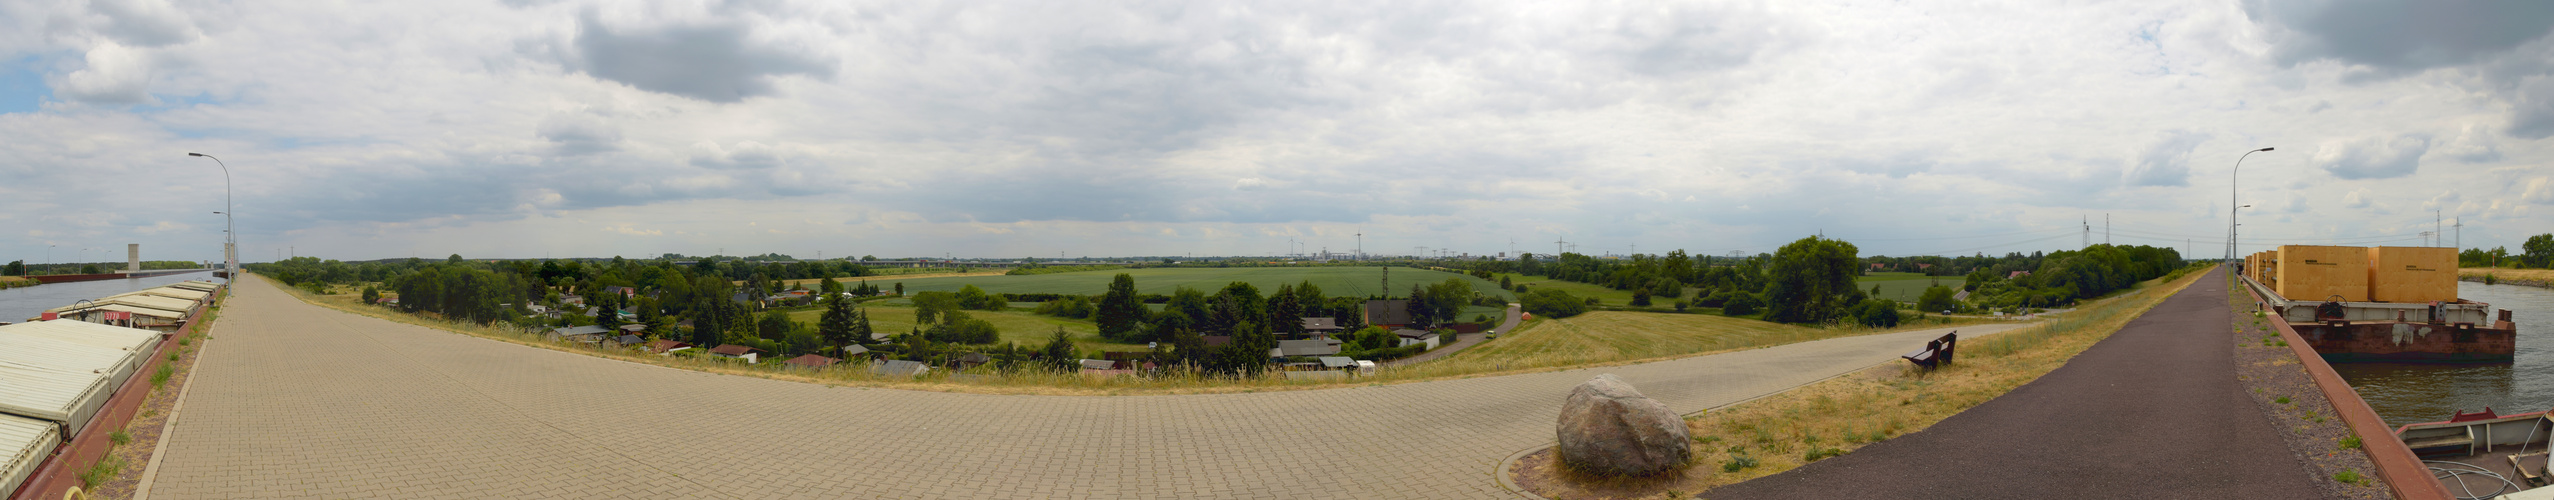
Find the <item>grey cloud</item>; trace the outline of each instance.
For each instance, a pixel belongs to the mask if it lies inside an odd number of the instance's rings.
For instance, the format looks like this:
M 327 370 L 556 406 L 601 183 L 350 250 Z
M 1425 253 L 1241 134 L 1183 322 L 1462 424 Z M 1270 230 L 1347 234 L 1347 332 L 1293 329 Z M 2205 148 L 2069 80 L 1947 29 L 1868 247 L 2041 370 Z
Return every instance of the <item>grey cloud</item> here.
M 2395 72 L 2461 65 L 2514 48 L 2554 30 L 2554 2 L 2448 2 L 2409 0 L 2369 0 L 2283 1 L 2251 0 L 2244 3 L 2247 14 L 2256 21 L 2282 28 L 2274 31 L 2274 56 L 2286 64 L 2328 59 Z
M 2210 134 L 2184 130 L 2167 131 L 2145 149 L 2123 174 L 2125 183 L 2132 186 L 2188 186 L 2190 155 L 2196 147 L 2210 138 Z
M 2312 161 L 2318 167 L 2342 179 L 2381 179 L 2407 176 L 2417 171 L 2420 158 L 2429 149 L 2431 141 L 2426 135 L 2401 135 L 2391 139 L 2372 137 L 2324 144 L 2314 155 Z
M 2512 94 L 2512 113 L 2506 133 L 2513 137 L 2535 140 L 2554 136 L 2554 77 L 2540 76 L 2528 80 Z
M 594 154 L 618 150 L 622 138 L 618 127 L 600 117 L 585 113 L 569 112 L 559 112 L 546 117 L 538 124 L 536 134 L 554 144 L 557 154 L 571 156 Z
M 1732 11 L 1709 11 L 1697 8 L 1679 8 L 1667 13 L 1638 13 L 1626 15 L 1625 21 L 1614 29 L 1616 35 L 1633 44 L 1628 66 L 1633 71 L 1653 75 L 1680 75 L 1729 68 L 1745 64 L 1769 49 L 1780 39 L 1772 31 L 1780 25 L 1761 13 Z
M 790 75 L 829 77 L 835 72 L 829 63 L 788 48 L 756 43 L 747 24 L 727 21 L 637 29 L 616 30 L 606 25 L 590 10 L 579 19 L 574 56 L 560 62 L 571 69 L 645 90 L 720 103 L 731 103 L 774 93 L 773 80 Z
M 100 33 L 123 44 L 138 47 L 157 47 L 189 42 L 201 36 L 189 18 L 163 0 L 92 0 L 89 5 L 91 13 L 106 18 L 106 23 L 98 28 Z
M 763 169 L 781 165 L 783 161 L 771 147 L 752 141 L 743 141 L 729 147 L 721 147 L 715 143 L 707 142 L 696 145 L 689 163 L 695 166 L 717 169 Z

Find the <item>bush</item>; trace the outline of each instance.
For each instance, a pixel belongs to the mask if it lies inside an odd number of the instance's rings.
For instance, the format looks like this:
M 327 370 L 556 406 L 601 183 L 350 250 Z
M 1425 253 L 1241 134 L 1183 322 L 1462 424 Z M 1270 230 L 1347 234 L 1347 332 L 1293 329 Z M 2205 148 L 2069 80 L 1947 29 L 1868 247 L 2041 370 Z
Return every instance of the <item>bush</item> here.
M 1865 300 L 1857 307 L 1858 311 L 1855 315 L 1857 322 L 1863 326 L 1876 327 L 1896 327 L 1900 321 L 1896 302 L 1886 299 Z
M 1634 289 L 1629 305 L 1634 306 L 1647 306 L 1651 305 L 1651 294 L 1648 288 Z
M 1757 313 L 1762 306 L 1762 300 L 1753 293 L 1740 292 L 1732 294 L 1723 304 L 1723 314 L 1731 316 L 1743 316 Z
M 1519 300 L 1527 312 L 1547 317 L 1562 318 L 1572 316 L 1586 312 L 1588 304 L 1564 291 L 1556 289 L 1543 289 L 1527 294 Z
M 1919 297 L 1916 308 L 1921 311 L 1930 312 L 1938 312 L 1959 309 L 1958 303 L 1954 297 L 1956 293 L 1951 288 L 1942 286 L 1935 286 L 1929 288 Z

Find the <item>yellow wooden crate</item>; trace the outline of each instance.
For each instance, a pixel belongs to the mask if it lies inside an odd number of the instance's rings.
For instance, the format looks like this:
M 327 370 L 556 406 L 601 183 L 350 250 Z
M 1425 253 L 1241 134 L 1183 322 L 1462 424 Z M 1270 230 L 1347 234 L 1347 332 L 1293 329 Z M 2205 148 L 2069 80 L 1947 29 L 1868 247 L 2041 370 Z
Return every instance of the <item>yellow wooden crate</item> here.
M 2276 289 L 2280 295 L 2290 300 L 2311 301 L 2330 300 L 2336 296 L 2343 301 L 2369 301 L 2369 250 L 2363 247 L 2313 246 L 2289 245 L 2279 247 L 2276 268 Z
M 2456 249 L 2440 247 L 2377 247 L 2368 249 L 2370 297 L 2372 301 L 2389 302 L 2425 303 L 2430 301 L 2451 302 L 2458 300 Z

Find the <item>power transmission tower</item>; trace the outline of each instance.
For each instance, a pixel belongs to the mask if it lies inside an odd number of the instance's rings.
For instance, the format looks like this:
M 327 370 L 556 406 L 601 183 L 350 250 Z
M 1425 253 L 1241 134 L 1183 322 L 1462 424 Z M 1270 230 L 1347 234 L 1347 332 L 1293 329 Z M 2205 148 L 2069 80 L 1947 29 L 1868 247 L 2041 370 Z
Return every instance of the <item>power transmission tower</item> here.
M 2457 236 L 2456 240 L 2458 249 L 2462 252 L 2462 246 L 2461 239 L 2462 217 L 2460 217 L 2460 223 L 2452 226 L 2456 229 Z
M 2111 231 L 2110 214 L 2105 213 L 2105 244 L 2108 245 L 2112 244 L 2111 237 Z
M 1565 253 L 1564 247 L 1567 245 L 1565 237 L 1556 240 L 1556 250 L 1555 254 L 1556 259 L 1560 254 Z
M 2089 217 L 2082 217 L 2082 224 L 2083 229 L 2082 234 L 2082 242 L 2078 248 L 2089 248 Z

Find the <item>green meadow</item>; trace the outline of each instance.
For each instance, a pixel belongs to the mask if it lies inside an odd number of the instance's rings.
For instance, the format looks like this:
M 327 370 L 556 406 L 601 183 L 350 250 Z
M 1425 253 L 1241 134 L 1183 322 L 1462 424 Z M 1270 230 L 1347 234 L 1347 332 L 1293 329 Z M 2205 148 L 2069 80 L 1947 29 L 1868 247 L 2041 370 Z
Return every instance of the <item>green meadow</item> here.
M 1384 267 L 1260 267 L 1256 268 L 1146 268 L 1031 275 L 962 276 L 908 279 L 888 277 L 840 278 L 847 284 L 865 281 L 891 291 L 898 282 L 903 284 L 907 294 L 924 291 L 956 291 L 969 284 L 993 293 L 1044 293 L 1101 295 L 1115 275 L 1122 273 L 1133 276 L 1139 293 L 1168 295 L 1183 286 L 1211 294 L 1232 282 L 1248 282 L 1266 295 L 1281 286 L 1309 281 L 1330 297 L 1383 295 L 1406 296 L 1413 285 L 1432 284 L 1456 277 L 1471 282 L 1476 292 L 1511 300 L 1514 294 L 1498 289 L 1496 283 L 1456 273 L 1400 267 L 1389 268 L 1390 290 L 1383 289 Z

